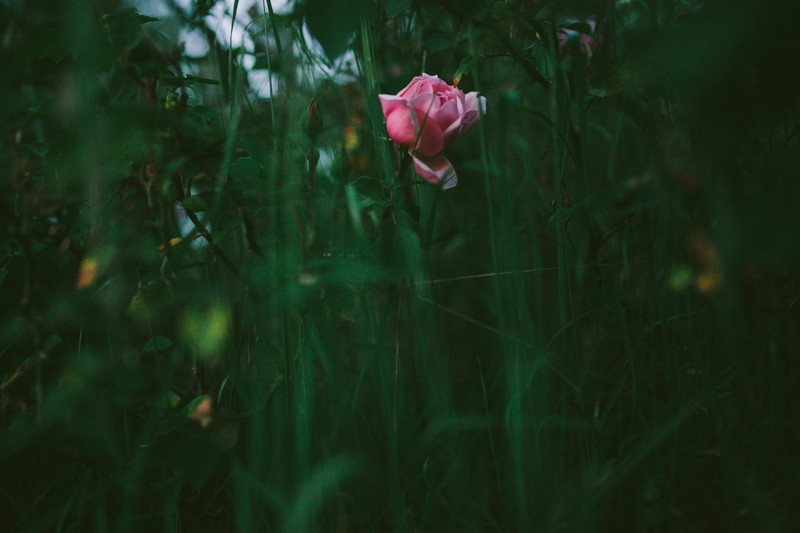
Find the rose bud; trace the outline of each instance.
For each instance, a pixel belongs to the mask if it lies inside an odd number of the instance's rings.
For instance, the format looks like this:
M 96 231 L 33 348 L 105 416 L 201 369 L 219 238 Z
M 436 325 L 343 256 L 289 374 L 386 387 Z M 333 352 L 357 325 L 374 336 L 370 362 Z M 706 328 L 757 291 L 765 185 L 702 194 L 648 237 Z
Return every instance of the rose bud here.
M 310 102 L 303 114 L 303 127 L 305 132 L 312 141 L 315 141 L 324 126 L 324 122 L 318 108 L 318 98 L 314 97 Z

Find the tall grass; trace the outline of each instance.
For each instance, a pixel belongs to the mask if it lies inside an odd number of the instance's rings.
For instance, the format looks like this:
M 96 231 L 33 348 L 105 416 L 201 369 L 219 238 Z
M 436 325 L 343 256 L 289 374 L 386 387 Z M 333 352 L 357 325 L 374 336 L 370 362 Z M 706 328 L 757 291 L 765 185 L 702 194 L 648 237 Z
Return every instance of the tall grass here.
M 794 504 L 798 490 L 798 256 L 796 201 L 798 54 L 788 31 L 798 8 L 787 2 L 458 2 L 298 2 L 286 10 L 276 2 L 232 2 L 221 20 L 215 2 L 157 4 L 86 0 L 67 6 L 57 1 L 0 3 L 2 205 L 0 215 L 0 515 L 7 531 L 789 531 L 800 527 Z M 377 94 L 397 92 L 422 69 L 487 96 L 487 114 L 446 152 L 459 173 L 459 186 L 446 192 L 422 180 L 387 136 Z M 208 42 L 208 53 L 192 58 L 178 45 L 191 29 Z M 313 100 L 324 122 L 318 133 L 305 120 Z

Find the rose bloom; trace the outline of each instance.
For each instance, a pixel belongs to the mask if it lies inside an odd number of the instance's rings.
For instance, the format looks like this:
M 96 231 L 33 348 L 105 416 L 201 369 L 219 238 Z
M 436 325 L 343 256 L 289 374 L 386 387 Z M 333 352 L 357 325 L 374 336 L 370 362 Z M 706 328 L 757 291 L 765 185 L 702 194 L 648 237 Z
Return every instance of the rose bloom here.
M 557 38 L 562 57 L 567 61 L 571 60 L 573 43 L 575 43 L 580 54 L 584 57 L 586 61 L 590 60 L 593 53 L 597 46 L 596 39 L 594 35 L 596 30 L 596 21 L 590 18 L 583 21 L 590 27 L 592 34 L 584 34 L 574 30 L 564 27 L 560 29 Z M 578 22 L 577 20 L 571 20 L 567 23 L 573 23 Z
M 427 181 L 434 184 L 441 184 L 444 189 L 453 188 L 457 183 L 457 177 L 451 162 L 440 153 L 465 131 L 478 121 L 480 115 L 485 113 L 486 100 L 476 92 L 464 93 L 459 89 L 444 82 L 436 76 L 423 74 L 412 79 L 408 86 L 395 95 L 380 94 L 379 98 L 386 121 L 387 132 L 393 141 L 407 150 L 412 155 L 416 172 Z

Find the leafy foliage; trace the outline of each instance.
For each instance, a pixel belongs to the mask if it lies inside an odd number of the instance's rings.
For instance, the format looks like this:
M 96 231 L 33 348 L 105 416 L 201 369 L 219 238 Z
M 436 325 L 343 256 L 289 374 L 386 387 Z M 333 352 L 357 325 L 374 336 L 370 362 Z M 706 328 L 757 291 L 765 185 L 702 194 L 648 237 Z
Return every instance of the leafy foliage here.
M 800 525 L 793 498 L 798 492 L 798 294 L 798 123 L 800 49 L 791 41 L 799 7 L 788 1 L 370 1 L 229 1 L 16 0 L 0 2 L 0 452 L 0 514 L 8 531 L 261 531 L 796 530 Z M 408 154 L 389 143 L 376 95 L 395 92 L 423 70 L 487 96 L 487 116 L 445 152 L 459 170 L 459 186 L 444 192 L 416 177 Z

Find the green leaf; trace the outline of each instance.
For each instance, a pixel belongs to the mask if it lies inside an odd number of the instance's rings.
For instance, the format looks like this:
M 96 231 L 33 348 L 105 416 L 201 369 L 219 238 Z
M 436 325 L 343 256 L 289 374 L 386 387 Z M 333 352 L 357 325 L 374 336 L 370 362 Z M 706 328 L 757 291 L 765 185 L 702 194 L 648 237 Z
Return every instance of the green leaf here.
M 669 277 L 668 283 L 671 289 L 675 291 L 684 291 L 691 287 L 695 280 L 695 276 L 690 267 L 686 265 L 679 265 L 674 267 Z
M 462 59 L 459 66 L 454 75 L 454 84 L 457 85 L 460 80 L 463 76 L 468 75 L 471 70 L 478 60 L 478 56 L 472 55 L 468 55 Z
M 199 358 L 209 361 L 218 360 L 229 338 L 231 326 L 229 313 L 221 304 L 215 304 L 204 310 L 193 309 L 186 312 L 180 319 L 180 329 L 183 340 Z
M 145 342 L 142 348 L 142 352 L 154 352 L 167 349 L 173 345 L 172 341 L 168 338 L 163 336 L 155 336 Z
M 413 0 L 385 0 L 384 5 L 386 12 L 388 18 L 393 18 L 402 13 L 408 11 L 412 4 Z
M 45 157 L 49 150 L 48 145 L 45 143 L 40 141 L 36 141 L 30 145 L 30 149 L 33 154 L 39 157 Z
M 609 89 L 598 87 L 591 87 L 587 92 L 587 100 L 598 98 L 605 98 L 618 95 L 622 93 L 622 89 L 618 88 Z
M 53 334 L 46 339 L 42 344 L 42 349 L 46 354 L 52 350 L 57 346 L 62 343 L 63 339 L 57 334 Z
M 181 477 L 196 485 L 202 485 L 218 466 L 224 457 L 222 448 L 210 434 L 198 431 L 179 432 L 159 445 L 158 456 L 164 464 L 168 465 Z
M 229 172 L 234 180 L 241 180 L 256 179 L 260 174 L 262 167 L 260 163 L 253 157 L 239 157 L 231 166 Z
M 184 208 L 190 211 L 199 212 L 204 212 L 207 208 L 207 204 L 204 198 L 200 195 L 194 195 L 186 198 L 181 202 Z
M 433 30 L 425 34 L 422 40 L 423 45 L 430 51 L 435 51 L 444 50 L 453 47 L 454 43 L 450 36 L 443 32 L 438 30 Z
M 409 228 L 401 226 L 396 226 L 392 223 L 384 223 L 380 230 L 377 241 L 378 258 L 390 279 L 398 279 L 412 274 L 417 268 L 421 255 L 420 239 L 415 232 Z
M 385 278 L 385 269 L 376 263 L 373 258 L 337 258 L 331 269 L 320 276 L 320 282 L 330 285 L 352 286 L 369 283 L 375 283 L 381 281 Z
M 214 79 L 206 78 L 195 76 L 185 76 L 183 81 L 187 84 L 192 84 L 196 83 L 198 84 L 215 85 L 219 85 L 220 83 L 219 81 Z
M 360 177 L 347 186 L 353 187 L 358 210 L 361 211 L 372 206 L 387 207 L 391 204 L 385 196 L 385 191 L 379 182 L 375 179 L 367 177 Z
M 557 227 L 559 224 L 563 224 L 570 220 L 570 218 L 574 215 L 575 211 L 573 208 L 565 207 L 559 207 L 553 214 L 550 218 L 548 222 L 548 227 L 553 228 Z
M 103 17 L 107 24 L 107 29 L 113 41 L 120 49 L 127 50 L 135 48 L 141 40 L 143 35 L 142 26 L 142 21 L 139 14 L 133 9 L 128 8 L 119 10 L 115 12 L 108 14 Z
M 343 54 L 350 45 L 354 35 L 358 29 L 362 13 L 362 3 L 358 0 L 342 0 L 335 2 L 328 0 L 310 0 L 306 3 L 305 18 L 309 31 L 313 37 L 317 39 L 324 50 L 328 59 L 332 61 Z
M 61 32 L 56 34 L 51 43 L 42 53 L 41 56 L 50 58 L 54 63 L 58 63 L 71 53 L 72 53 L 72 40 L 69 35 Z
M 193 114 L 202 120 L 210 122 L 216 118 L 216 112 L 210 108 L 200 105 L 198 105 L 191 108 Z

